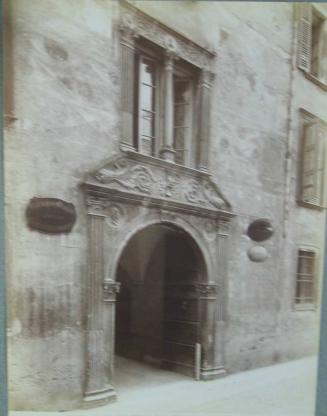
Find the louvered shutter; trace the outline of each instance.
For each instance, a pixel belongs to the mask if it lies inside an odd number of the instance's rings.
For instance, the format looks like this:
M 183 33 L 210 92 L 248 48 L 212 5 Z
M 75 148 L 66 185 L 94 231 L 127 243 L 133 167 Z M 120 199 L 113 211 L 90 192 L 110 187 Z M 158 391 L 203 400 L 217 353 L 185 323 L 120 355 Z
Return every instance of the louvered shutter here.
M 302 184 L 302 199 L 304 202 L 319 206 L 323 205 L 324 171 L 325 149 L 324 127 L 317 121 L 308 124 L 304 127 L 303 148 Z
M 318 45 L 319 62 L 318 65 L 318 76 L 319 80 L 327 84 L 327 20 L 324 20 L 321 26 Z
M 312 33 L 312 8 L 311 4 L 304 3 L 297 5 L 297 19 L 298 23 L 297 32 L 297 64 L 299 68 L 307 72 L 310 72 L 311 63 Z

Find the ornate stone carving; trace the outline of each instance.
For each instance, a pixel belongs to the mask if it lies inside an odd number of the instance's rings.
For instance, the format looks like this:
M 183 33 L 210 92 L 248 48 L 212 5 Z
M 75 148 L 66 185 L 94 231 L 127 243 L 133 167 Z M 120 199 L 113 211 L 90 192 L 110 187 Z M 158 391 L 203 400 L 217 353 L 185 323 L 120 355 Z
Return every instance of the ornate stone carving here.
M 158 204 L 160 200 L 167 205 L 167 202 L 183 204 L 186 209 L 190 209 L 191 204 L 194 209 L 206 208 L 214 212 L 221 209 L 229 210 L 230 206 L 217 187 L 211 180 L 209 174 L 201 172 L 182 166 L 173 164 L 162 159 L 150 158 L 135 152 L 123 152 L 125 153 L 111 159 L 107 164 L 92 175 L 87 182 L 86 186 L 92 186 L 100 190 L 101 188 L 101 199 L 105 197 L 105 193 L 110 191 L 116 195 L 118 192 L 121 198 L 126 194 L 125 199 L 134 195 L 140 202 L 140 198 L 147 197 L 147 202 L 153 200 L 153 204 Z M 92 198 L 95 206 L 99 205 L 99 209 L 106 207 L 105 203 Z M 116 217 L 119 215 L 117 208 L 114 213 Z M 118 222 L 117 218 L 114 222 Z
M 224 234 L 229 234 L 230 230 L 230 223 L 229 219 L 227 219 L 223 218 L 219 220 L 219 233 Z
M 116 297 L 116 294 L 119 293 L 120 289 L 120 284 L 121 283 L 112 281 L 106 280 L 108 281 L 104 281 L 103 286 L 103 298 L 104 302 L 111 302 L 115 301 Z
M 204 227 L 208 240 L 213 241 L 216 237 L 217 232 L 217 228 L 216 221 L 211 219 L 207 219 L 205 222 Z
M 131 190 L 135 190 L 137 189 L 143 193 L 147 194 L 151 194 L 155 185 L 157 181 L 152 172 L 148 167 L 141 165 L 136 165 L 132 166 L 127 160 L 123 159 L 113 167 L 109 166 L 102 169 L 95 175 L 97 179 L 104 183 L 119 187 L 124 189 Z
M 87 195 L 86 200 L 86 205 L 89 213 L 96 214 L 94 215 L 99 214 L 103 215 L 103 211 L 104 211 L 108 204 L 108 200 L 107 202 L 106 200 L 101 198 L 97 198 L 93 196 Z
M 196 180 L 192 179 L 193 180 L 189 181 L 184 192 L 186 200 L 192 203 L 203 205 L 207 205 L 208 203 L 216 208 L 222 208 L 224 204 L 224 201 L 220 195 L 218 190 L 216 186 L 209 180 L 205 180 L 200 182 Z
M 170 35 L 166 35 L 164 41 L 165 45 L 165 49 L 170 53 L 173 54 L 177 54 L 178 52 L 178 46 L 176 41 L 174 37 Z
M 212 295 L 216 295 L 218 290 L 218 286 L 215 284 L 202 284 L 202 283 L 196 285 L 198 292 L 201 295 L 208 295 L 208 296 Z
M 187 61 L 200 68 L 202 68 L 204 65 L 209 67 L 212 59 L 215 55 L 214 53 L 193 42 L 157 21 L 129 4 L 122 4 L 121 29 L 132 28 L 136 33 L 139 36 L 145 37 L 163 48 L 170 51 L 174 51 L 179 57 Z
M 161 179 L 160 180 L 159 186 L 160 192 L 160 196 L 164 197 L 168 197 L 168 198 L 176 196 L 178 193 L 178 185 L 180 182 L 180 175 L 179 175 L 175 173 L 170 173 L 167 169 L 165 172 L 165 176 Z
M 117 227 L 121 225 L 123 221 L 124 213 L 123 208 L 116 204 L 112 204 L 114 205 L 109 205 L 107 209 L 106 208 L 107 219 L 107 223 L 112 226 Z

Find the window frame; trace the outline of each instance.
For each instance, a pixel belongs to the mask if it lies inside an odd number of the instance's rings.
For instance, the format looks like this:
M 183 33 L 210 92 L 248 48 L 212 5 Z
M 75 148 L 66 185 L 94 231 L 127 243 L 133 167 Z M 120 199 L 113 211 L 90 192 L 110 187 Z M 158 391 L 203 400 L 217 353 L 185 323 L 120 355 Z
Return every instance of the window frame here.
M 298 205 L 308 208 L 322 210 L 327 208 L 326 201 L 327 203 L 327 170 L 326 166 L 327 156 L 327 123 L 322 120 L 305 109 L 301 108 L 299 112 L 298 146 L 297 180 L 296 199 Z M 318 204 L 304 200 L 303 195 L 304 172 L 305 156 L 304 150 L 306 137 L 305 136 L 305 129 L 307 125 L 315 122 L 320 124 L 326 133 L 323 139 L 324 154 L 323 157 L 325 161 L 324 165 L 324 169 L 321 174 L 321 178 L 322 183 L 321 188 L 320 203 Z
M 135 45 L 135 64 L 134 91 L 134 133 L 134 145 L 137 152 L 149 157 L 159 158 L 161 148 L 163 143 L 165 108 L 164 104 L 165 96 L 164 73 L 164 52 L 155 44 L 145 38 L 139 38 Z M 140 119 L 141 108 L 140 101 L 141 97 L 140 90 L 141 79 L 140 78 L 140 66 L 142 57 L 151 60 L 156 64 L 156 81 L 155 112 L 155 117 L 154 121 L 155 127 L 155 132 L 153 138 L 153 151 L 151 155 L 142 152 L 141 147 L 142 135 L 140 131 L 141 124 Z M 180 59 L 174 61 L 173 77 L 177 76 L 184 77 L 190 83 L 190 107 L 188 117 L 190 118 L 189 133 L 187 139 L 188 144 L 184 147 L 188 150 L 182 164 L 175 162 L 175 164 L 191 168 L 195 168 L 197 159 L 195 142 L 196 140 L 196 119 L 196 92 L 198 88 L 200 76 L 198 68 Z M 174 116 L 171 127 L 174 128 Z M 174 96 L 172 104 L 174 107 Z
M 188 153 L 184 154 L 184 162 L 181 166 L 191 167 L 195 167 L 196 154 L 195 156 L 196 147 L 194 146 L 195 136 L 195 125 L 196 103 L 195 99 L 196 95 L 196 89 L 198 85 L 198 77 L 195 69 L 192 71 L 184 68 L 183 65 L 176 63 L 174 67 L 173 77 L 180 76 L 185 78 L 189 84 L 190 98 L 190 106 L 188 110 L 188 116 L 190 120 L 189 127 L 189 131 L 187 139 L 187 147 L 184 141 L 184 152 L 187 148 Z M 173 90 L 174 95 L 173 100 L 173 104 L 174 108 L 173 113 L 174 145 L 174 149 L 177 153 L 178 149 L 176 149 L 175 144 L 175 87 Z M 175 158 L 175 163 L 178 164 L 176 160 Z M 172 82 L 175 84 L 175 81 Z
M 319 287 L 318 277 L 320 258 L 320 251 L 318 247 L 314 245 L 308 244 L 298 244 L 296 248 L 295 262 L 294 275 L 293 307 L 294 311 L 314 311 L 318 309 L 318 297 L 319 299 L 318 292 Z M 298 268 L 300 255 L 300 251 L 301 252 L 313 253 L 313 261 L 312 284 L 312 295 L 311 297 L 312 301 L 308 302 L 297 302 L 296 300 L 301 298 L 297 297 L 298 282 L 301 280 L 298 277 Z
M 312 60 L 313 46 L 312 42 L 313 30 L 313 23 L 314 15 L 322 20 L 322 24 L 327 22 L 327 9 L 323 9 L 321 5 L 306 3 L 302 3 L 294 5 L 297 9 L 297 66 L 304 74 L 306 78 L 327 92 L 327 65 L 326 68 L 326 73 L 323 80 L 319 74 L 316 75 L 312 73 Z M 318 55 L 318 60 L 321 59 Z M 326 37 L 326 43 L 327 41 L 327 35 Z
M 161 56 L 160 52 L 155 51 L 154 48 L 148 46 L 149 42 L 145 39 L 140 39 L 135 46 L 135 65 L 134 88 L 134 104 L 133 109 L 134 126 L 133 130 L 134 140 L 134 145 L 137 152 L 150 157 L 158 157 L 162 139 L 162 126 L 161 122 L 162 116 L 162 108 L 161 101 L 162 91 L 161 93 L 162 85 L 162 71 Z M 141 58 L 145 58 L 155 62 L 156 69 L 157 75 L 156 73 L 155 87 L 156 91 L 155 98 L 154 136 L 153 150 L 151 155 L 148 155 L 140 151 L 141 136 L 140 127 L 140 82 L 140 62 Z

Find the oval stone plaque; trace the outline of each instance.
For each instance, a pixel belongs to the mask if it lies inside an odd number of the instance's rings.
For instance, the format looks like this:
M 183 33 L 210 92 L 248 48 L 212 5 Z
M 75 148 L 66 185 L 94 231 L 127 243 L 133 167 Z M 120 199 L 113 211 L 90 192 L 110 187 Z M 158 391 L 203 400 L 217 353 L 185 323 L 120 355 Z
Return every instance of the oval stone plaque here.
M 54 234 L 69 233 L 71 230 L 76 220 L 76 211 L 74 205 L 59 199 L 53 198 L 41 198 L 34 197 L 30 201 L 27 207 L 26 212 L 27 223 L 30 229 L 49 234 Z
M 254 246 L 248 250 L 248 257 L 249 257 L 251 261 L 261 263 L 259 262 L 264 262 L 267 258 L 268 257 L 268 253 L 265 247 L 259 246 Z

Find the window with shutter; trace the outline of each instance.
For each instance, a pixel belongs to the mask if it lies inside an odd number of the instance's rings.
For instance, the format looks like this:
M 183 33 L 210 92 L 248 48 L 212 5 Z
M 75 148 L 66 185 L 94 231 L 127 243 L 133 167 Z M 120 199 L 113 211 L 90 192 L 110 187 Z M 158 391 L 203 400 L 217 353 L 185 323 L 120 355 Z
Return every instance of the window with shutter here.
M 296 4 L 297 8 L 297 37 L 298 41 L 297 52 L 297 66 L 312 80 L 327 84 L 327 23 L 326 16 L 321 10 L 309 3 Z
M 325 206 L 325 166 L 326 131 L 326 127 L 322 121 L 315 117 L 306 115 L 303 121 L 302 150 L 300 172 L 301 176 L 299 194 L 299 201 L 309 206 L 321 208 Z

